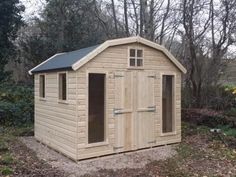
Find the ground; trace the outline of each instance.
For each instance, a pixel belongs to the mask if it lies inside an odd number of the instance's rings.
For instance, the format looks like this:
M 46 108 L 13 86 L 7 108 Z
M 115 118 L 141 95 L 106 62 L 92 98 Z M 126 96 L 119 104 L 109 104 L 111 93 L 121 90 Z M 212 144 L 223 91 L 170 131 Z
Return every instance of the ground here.
M 177 177 L 192 176 L 227 176 L 232 177 L 236 176 L 236 146 L 229 146 L 227 142 L 221 140 L 225 139 L 223 134 L 211 133 L 208 127 L 192 125 L 188 123 L 183 123 L 182 129 L 183 131 L 183 138 L 180 144 L 172 146 L 177 153 L 170 157 L 162 158 L 165 160 L 155 160 L 155 157 L 142 166 L 136 166 L 140 168 L 120 168 L 115 170 L 101 169 L 96 172 L 88 173 L 83 175 L 84 177 L 97 176 L 115 176 L 119 177 L 132 176 L 161 176 Z M 18 137 L 20 135 L 27 135 L 28 129 L 23 129 L 1 128 L 0 145 L 0 171 L 2 176 L 33 176 L 37 177 L 42 176 L 56 176 L 61 177 L 70 175 L 72 177 L 73 175 L 60 168 L 57 167 L 52 163 L 54 159 L 48 160 L 36 155 L 36 153 L 25 145 L 25 141 Z

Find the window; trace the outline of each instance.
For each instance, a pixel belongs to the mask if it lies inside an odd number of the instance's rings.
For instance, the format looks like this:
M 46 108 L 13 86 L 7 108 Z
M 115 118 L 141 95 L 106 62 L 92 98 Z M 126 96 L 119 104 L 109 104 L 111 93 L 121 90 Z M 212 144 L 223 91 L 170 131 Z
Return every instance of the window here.
M 173 132 L 174 118 L 173 120 L 174 114 L 174 86 L 174 76 L 172 75 L 163 75 L 162 80 L 162 132 L 165 133 Z
M 67 80 L 66 73 L 59 73 L 59 100 L 66 100 L 67 98 Z
M 143 65 L 143 50 L 141 49 L 130 49 L 129 52 L 129 66 L 132 67 L 142 67 Z
M 88 111 L 89 115 L 88 120 L 88 143 L 92 143 L 103 142 L 105 139 L 105 74 L 101 74 L 91 73 L 90 72 L 89 77 L 88 98 L 89 96 L 88 102 L 89 100 L 88 107 Z
M 45 75 L 39 75 L 39 95 L 41 98 L 45 98 Z

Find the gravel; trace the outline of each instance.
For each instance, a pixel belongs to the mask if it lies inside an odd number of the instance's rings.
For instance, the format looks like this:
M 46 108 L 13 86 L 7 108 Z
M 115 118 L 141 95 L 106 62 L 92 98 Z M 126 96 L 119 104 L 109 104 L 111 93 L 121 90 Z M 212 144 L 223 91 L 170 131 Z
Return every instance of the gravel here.
M 173 145 L 169 145 L 163 146 L 132 152 L 118 154 L 107 156 L 96 158 L 75 162 L 46 146 L 36 141 L 34 137 L 23 137 L 19 139 L 29 148 L 36 152 L 38 158 L 44 160 L 53 167 L 57 168 L 64 171 L 69 177 L 75 177 L 90 174 L 94 174 L 100 170 L 117 170 L 127 168 L 133 169 L 142 168 L 147 164 L 153 161 L 164 160 L 171 157 L 176 154 L 176 152 L 173 147 Z

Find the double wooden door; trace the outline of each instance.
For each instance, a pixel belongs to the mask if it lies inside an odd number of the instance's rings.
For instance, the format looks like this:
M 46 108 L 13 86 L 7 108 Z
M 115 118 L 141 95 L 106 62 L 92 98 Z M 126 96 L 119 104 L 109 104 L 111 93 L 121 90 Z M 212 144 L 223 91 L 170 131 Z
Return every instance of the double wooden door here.
M 156 109 L 154 91 L 155 74 L 152 72 L 142 71 L 138 71 L 134 71 L 118 72 L 115 73 L 115 107 L 113 111 L 115 120 L 115 143 L 114 147 L 117 152 L 122 151 L 126 151 L 138 149 L 152 146 L 155 142 L 155 113 Z

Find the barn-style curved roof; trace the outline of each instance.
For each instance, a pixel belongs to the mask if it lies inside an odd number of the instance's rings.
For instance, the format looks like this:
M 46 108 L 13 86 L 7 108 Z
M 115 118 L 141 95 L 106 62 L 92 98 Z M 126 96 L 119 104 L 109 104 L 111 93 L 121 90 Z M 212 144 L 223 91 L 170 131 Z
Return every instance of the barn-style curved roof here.
M 28 72 L 31 74 L 42 72 L 46 72 L 58 70 L 77 70 L 107 48 L 113 46 L 114 46 L 131 43 L 136 43 L 134 42 L 140 43 L 161 51 L 175 64 L 177 68 L 178 68 L 184 73 L 186 73 L 186 70 L 180 62 L 164 47 L 155 43 L 145 39 L 138 36 L 133 37 L 123 38 L 118 39 L 108 40 L 102 44 L 93 46 L 70 52 L 56 54 L 40 64 L 35 67 Z

